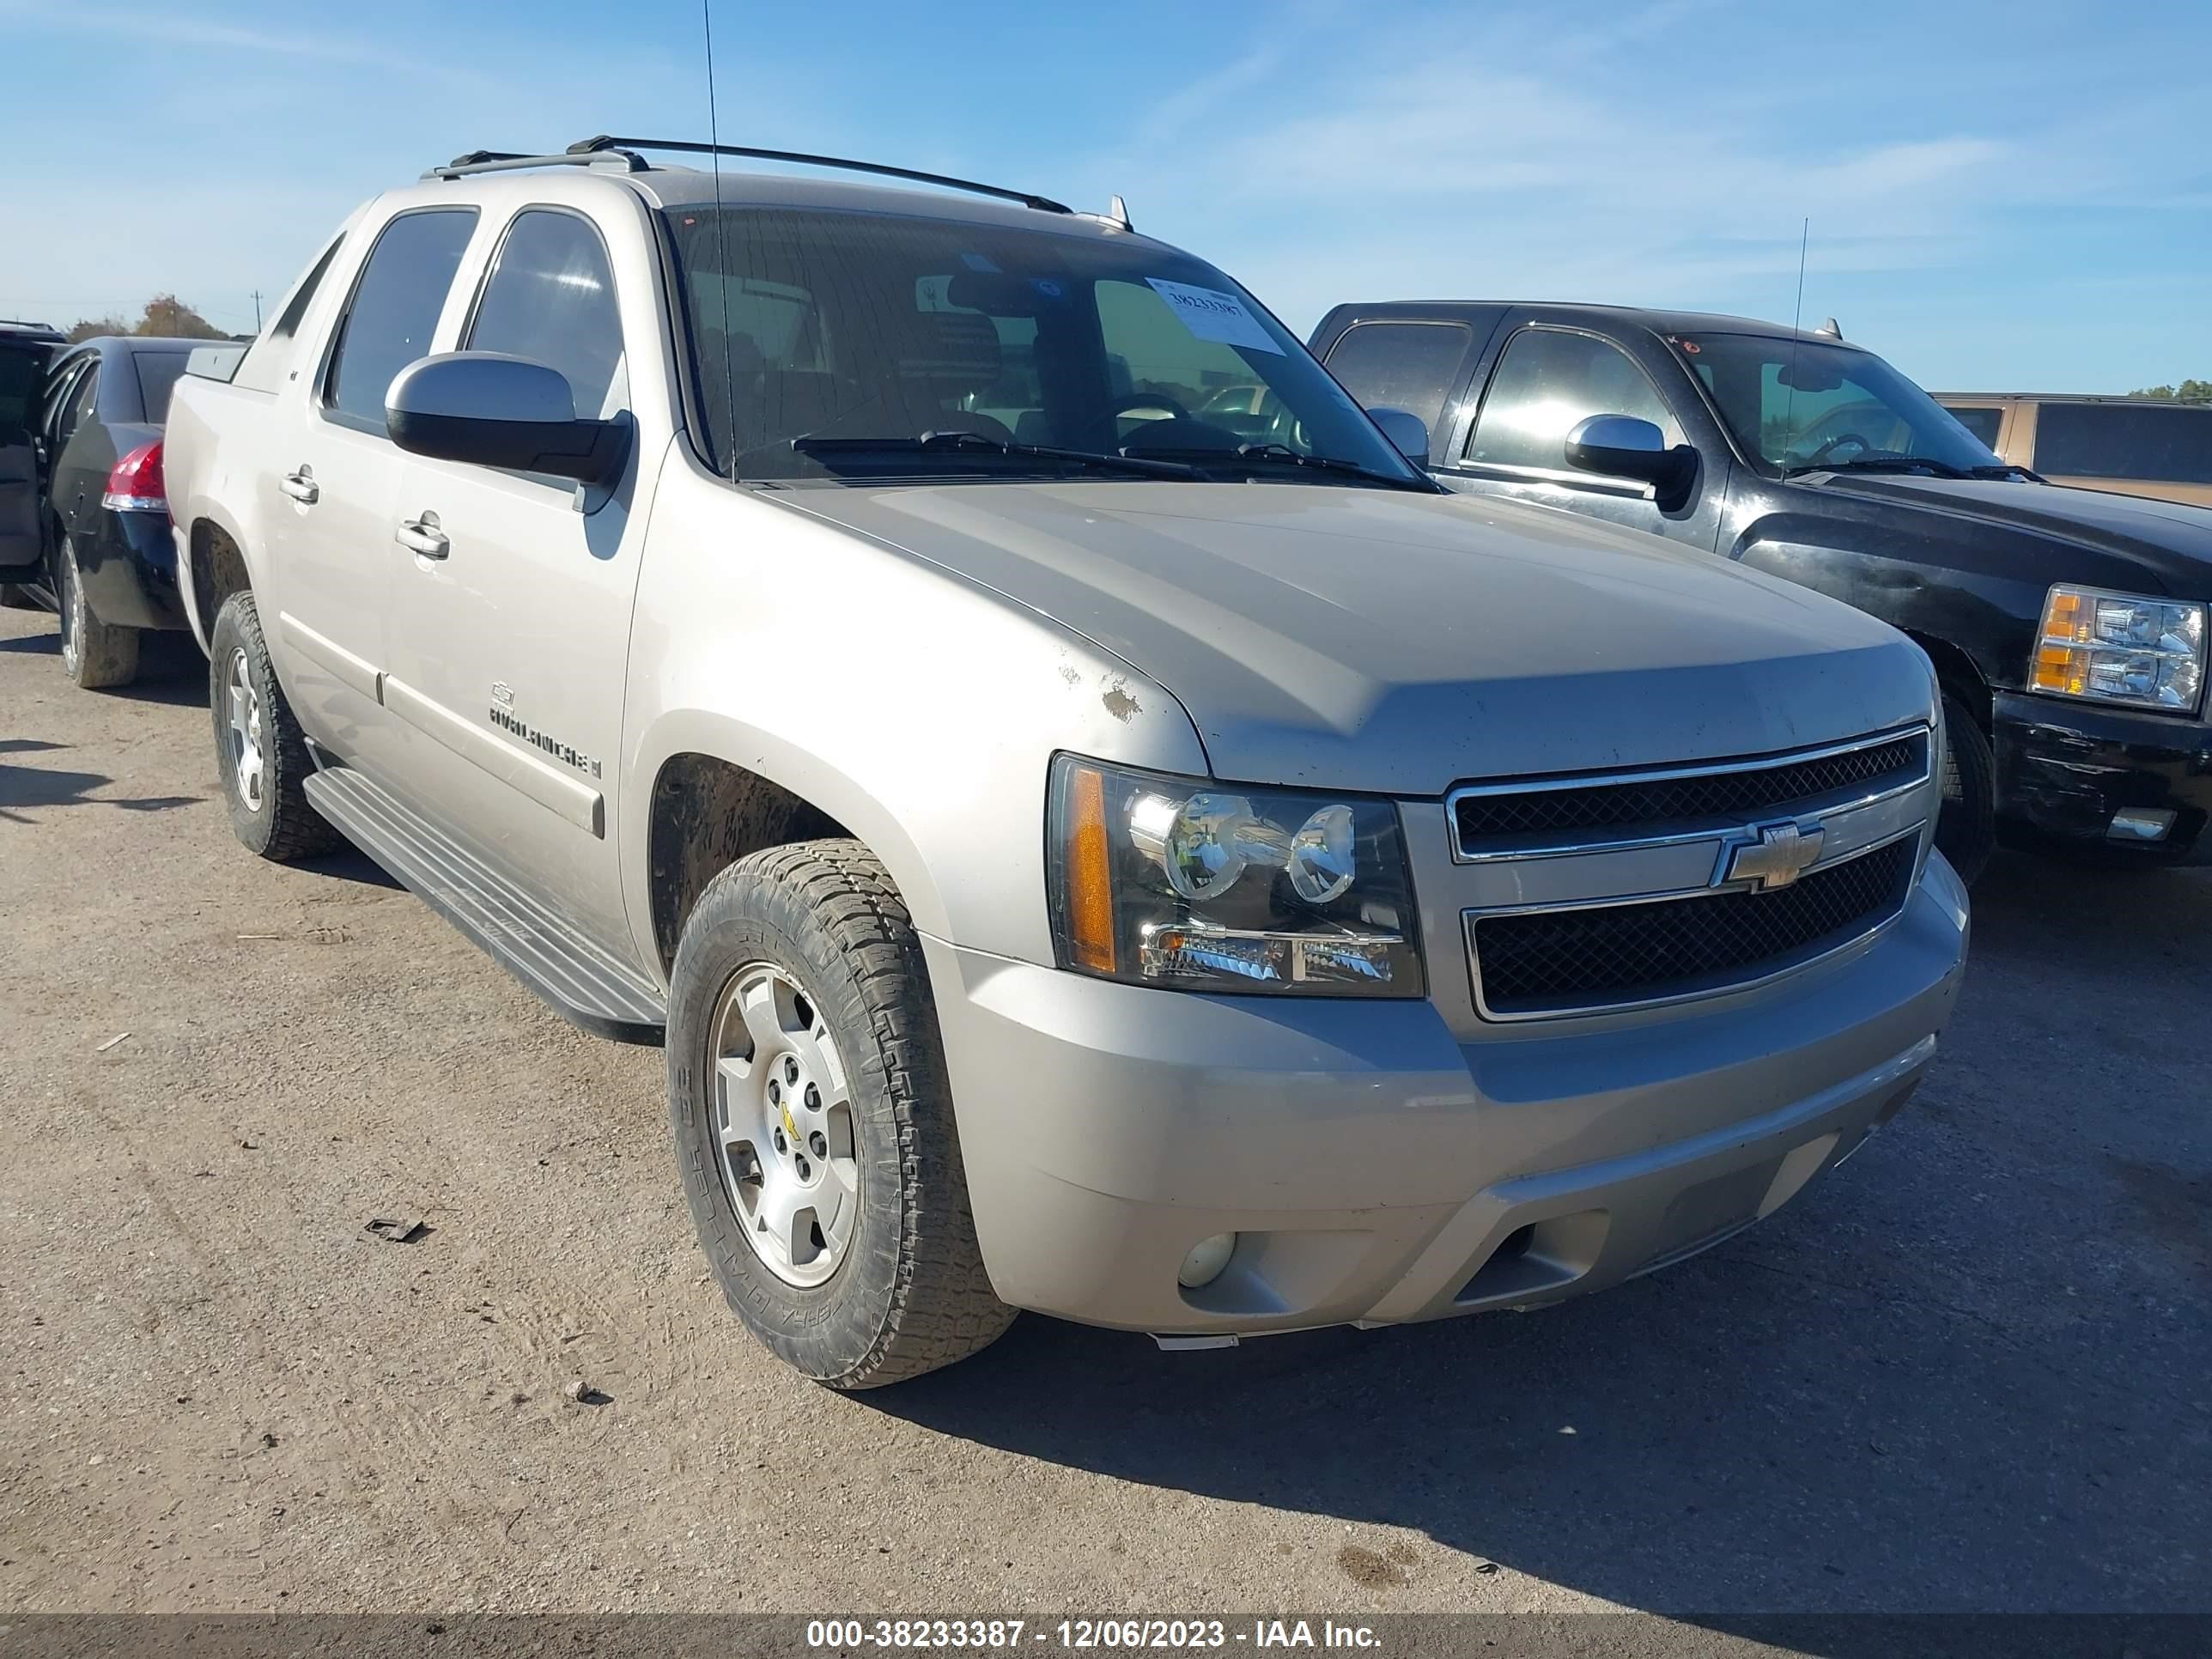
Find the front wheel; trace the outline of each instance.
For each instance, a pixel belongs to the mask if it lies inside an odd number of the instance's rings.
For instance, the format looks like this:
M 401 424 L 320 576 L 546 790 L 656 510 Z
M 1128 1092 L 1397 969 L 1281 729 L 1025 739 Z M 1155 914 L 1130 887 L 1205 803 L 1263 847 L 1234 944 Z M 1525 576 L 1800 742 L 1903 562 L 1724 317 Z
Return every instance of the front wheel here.
M 53 573 L 60 628 L 61 659 L 65 674 L 82 689 L 105 689 L 125 685 L 136 678 L 139 659 L 140 633 L 136 628 L 104 623 L 91 611 L 85 596 L 74 544 L 70 536 L 61 534 L 53 555 Z
M 933 1007 L 918 940 L 897 891 L 878 862 L 856 841 L 827 840 L 767 849 L 725 869 L 707 886 L 684 927 L 672 971 L 667 1039 L 672 1121 L 680 1172 L 703 1248 L 732 1308 L 770 1351 L 806 1376 L 836 1389 L 861 1389 L 897 1382 L 969 1357 L 998 1338 L 1015 1316 L 992 1292 L 975 1237 Z
M 1984 872 L 1994 848 L 1995 758 L 1990 741 L 1962 700 L 1948 691 L 1942 695 L 1946 747 L 1942 758 L 1942 801 L 1935 842 L 1963 882 L 1970 885 Z

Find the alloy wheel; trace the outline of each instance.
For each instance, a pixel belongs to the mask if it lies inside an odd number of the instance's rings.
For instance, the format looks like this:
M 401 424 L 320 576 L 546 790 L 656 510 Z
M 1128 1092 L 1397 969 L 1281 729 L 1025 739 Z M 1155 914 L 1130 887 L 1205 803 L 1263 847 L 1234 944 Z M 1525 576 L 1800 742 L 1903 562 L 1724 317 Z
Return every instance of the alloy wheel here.
M 231 769 L 240 799 L 250 812 L 258 813 L 262 809 L 265 774 L 265 752 L 262 709 L 245 650 L 240 648 L 233 653 L 225 686 Z
M 859 1212 L 860 1184 L 853 1104 L 845 1070 L 833 1035 L 812 1000 L 791 975 L 772 963 L 756 963 L 741 969 L 726 986 L 713 1018 L 714 1115 L 722 1177 L 747 1243 L 764 1265 L 787 1283 L 803 1289 L 819 1286 L 835 1274 L 853 1243 Z
M 74 678 L 79 672 L 82 647 L 82 598 L 73 549 L 66 537 L 62 538 L 54 560 L 61 659 L 65 672 Z

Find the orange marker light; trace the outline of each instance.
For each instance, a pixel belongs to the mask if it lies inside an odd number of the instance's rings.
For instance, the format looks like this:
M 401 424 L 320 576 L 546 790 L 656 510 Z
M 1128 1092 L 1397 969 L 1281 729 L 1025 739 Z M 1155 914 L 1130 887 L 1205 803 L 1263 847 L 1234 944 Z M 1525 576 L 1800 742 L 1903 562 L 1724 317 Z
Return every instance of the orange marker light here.
M 1070 777 L 1069 820 L 1070 844 L 1066 853 L 1067 920 L 1073 958 L 1078 965 L 1101 973 L 1113 973 L 1116 966 L 1109 842 L 1107 831 L 1103 774 L 1091 768 L 1076 768 Z

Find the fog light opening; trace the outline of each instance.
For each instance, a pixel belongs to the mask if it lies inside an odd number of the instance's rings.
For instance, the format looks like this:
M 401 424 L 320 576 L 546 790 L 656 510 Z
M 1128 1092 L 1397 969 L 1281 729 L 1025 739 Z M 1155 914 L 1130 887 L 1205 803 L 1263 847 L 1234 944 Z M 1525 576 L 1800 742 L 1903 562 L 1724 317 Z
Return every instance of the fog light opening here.
M 1233 1232 L 1225 1232 L 1206 1237 L 1194 1247 L 1186 1256 L 1178 1273 L 1178 1283 L 1186 1289 L 1198 1289 L 1213 1281 L 1225 1268 L 1235 1249 L 1238 1236 Z
M 2107 839 L 2126 842 L 2157 842 L 2165 839 L 2175 822 L 2176 812 L 2170 809 L 2125 809 L 2114 814 L 2108 828 Z

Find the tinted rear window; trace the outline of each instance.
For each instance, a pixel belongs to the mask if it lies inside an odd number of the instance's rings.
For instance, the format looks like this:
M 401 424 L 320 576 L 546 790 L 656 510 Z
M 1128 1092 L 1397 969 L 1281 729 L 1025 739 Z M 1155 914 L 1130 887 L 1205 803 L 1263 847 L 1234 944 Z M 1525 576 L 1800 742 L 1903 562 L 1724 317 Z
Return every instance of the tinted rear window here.
M 1472 331 L 1463 323 L 1361 323 L 1348 329 L 1330 350 L 1326 366 L 1364 408 L 1397 407 L 1418 415 L 1437 439 L 1443 404 L 1471 339 Z
M 143 420 L 149 424 L 164 424 L 172 390 L 185 369 L 190 352 L 161 352 L 141 351 L 131 354 L 141 397 Z
M 2212 484 L 2212 410 L 2170 405 L 2045 404 L 2039 407 L 2034 470 L 2049 476 Z

